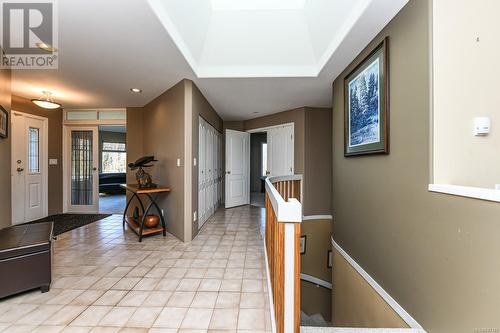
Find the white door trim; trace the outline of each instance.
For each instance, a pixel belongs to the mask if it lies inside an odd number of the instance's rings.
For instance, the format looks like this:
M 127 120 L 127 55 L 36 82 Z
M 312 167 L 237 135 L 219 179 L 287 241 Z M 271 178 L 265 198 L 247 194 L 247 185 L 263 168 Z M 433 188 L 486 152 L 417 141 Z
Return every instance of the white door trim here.
M 43 133 L 42 138 L 43 142 L 41 146 L 42 147 L 42 151 L 40 159 L 43 170 L 43 189 L 42 193 L 43 199 L 43 213 L 44 217 L 48 216 L 48 161 L 48 118 L 34 115 L 14 110 L 12 110 L 10 115 L 14 116 L 17 115 L 42 121 L 43 125 Z M 11 142 L 11 157 L 12 159 L 14 148 L 12 145 L 12 140 Z M 11 165 L 11 178 L 15 170 L 12 170 L 12 163 Z M 13 202 L 11 202 L 11 213 L 13 210 Z M 11 191 L 13 190 L 11 187 Z
M 97 174 L 97 186 L 97 191 L 93 194 L 95 202 L 95 209 L 72 210 L 69 199 L 70 191 L 70 178 L 71 166 L 69 150 L 70 148 L 69 137 L 71 129 L 81 129 L 88 130 L 92 129 L 96 132 L 95 141 L 93 145 L 98 147 L 98 140 L 99 136 L 98 132 L 98 126 L 83 126 L 63 125 L 63 213 L 73 212 L 74 213 L 99 213 L 99 200 L 98 181 L 99 177 Z M 99 154 L 99 151 L 97 150 L 96 154 Z
M 288 122 L 290 123 L 286 123 L 270 126 L 254 129 L 246 130 L 247 133 L 253 133 L 266 132 L 271 129 L 278 128 L 286 126 L 292 126 L 294 130 L 295 128 L 295 123 L 293 122 Z

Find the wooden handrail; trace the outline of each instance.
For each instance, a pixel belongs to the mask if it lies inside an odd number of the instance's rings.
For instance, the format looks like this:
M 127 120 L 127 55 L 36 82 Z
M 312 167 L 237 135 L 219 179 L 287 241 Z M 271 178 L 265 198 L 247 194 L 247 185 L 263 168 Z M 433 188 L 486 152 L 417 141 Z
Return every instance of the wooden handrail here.
M 266 250 L 272 297 L 272 304 L 277 333 L 299 333 L 300 329 L 300 223 L 302 219 L 302 207 L 301 203 L 302 193 L 302 176 L 298 175 L 266 178 Z

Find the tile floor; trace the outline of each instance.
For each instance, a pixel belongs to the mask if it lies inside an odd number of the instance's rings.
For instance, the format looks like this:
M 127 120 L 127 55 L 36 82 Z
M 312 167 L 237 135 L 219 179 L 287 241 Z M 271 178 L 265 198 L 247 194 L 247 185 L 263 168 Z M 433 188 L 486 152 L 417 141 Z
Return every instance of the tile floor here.
M 131 231 L 122 229 L 121 216 L 115 215 L 59 236 L 54 248 L 53 281 L 50 292 L 43 294 L 37 290 L 0 300 L 0 332 L 20 332 L 80 332 L 223 333 L 271 332 L 262 233 L 264 209 L 247 206 L 227 210 L 218 210 L 192 243 L 183 243 L 170 235 L 164 238 L 160 235 L 147 238 L 140 243 Z

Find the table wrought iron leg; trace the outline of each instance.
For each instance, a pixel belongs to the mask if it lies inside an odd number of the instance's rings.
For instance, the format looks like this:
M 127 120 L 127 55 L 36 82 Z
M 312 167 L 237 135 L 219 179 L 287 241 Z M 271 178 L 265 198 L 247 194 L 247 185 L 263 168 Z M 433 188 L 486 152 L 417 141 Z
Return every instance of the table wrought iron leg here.
M 162 226 L 163 228 L 163 235 L 165 238 L 166 234 L 166 225 L 163 213 L 159 207 L 156 202 L 156 197 L 154 197 L 149 194 L 147 194 L 150 200 L 150 204 L 154 205 L 160 217 Z
M 127 202 L 127 203 L 125 207 L 123 215 L 123 219 L 122 224 L 123 222 L 123 228 L 125 227 L 126 215 L 131 202 L 136 195 L 134 192 L 133 194 Z
M 139 232 L 139 242 L 142 242 L 143 232 L 143 230 L 145 219 L 152 205 L 152 202 L 150 202 L 147 207 L 142 217 Z

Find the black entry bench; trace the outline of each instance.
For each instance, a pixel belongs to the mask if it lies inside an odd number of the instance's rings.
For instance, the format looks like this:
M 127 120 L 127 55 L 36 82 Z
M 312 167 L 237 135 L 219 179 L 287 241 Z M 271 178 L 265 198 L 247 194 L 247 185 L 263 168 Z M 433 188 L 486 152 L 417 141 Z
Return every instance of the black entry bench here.
M 0 230 L 0 298 L 6 297 L 11 295 L 32 289 L 40 288 L 42 292 L 48 292 L 50 287 L 51 279 L 51 243 L 53 236 L 53 222 L 41 223 L 13 226 Z

